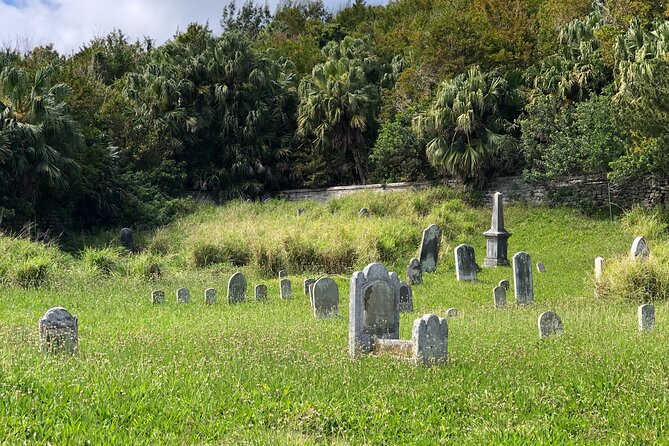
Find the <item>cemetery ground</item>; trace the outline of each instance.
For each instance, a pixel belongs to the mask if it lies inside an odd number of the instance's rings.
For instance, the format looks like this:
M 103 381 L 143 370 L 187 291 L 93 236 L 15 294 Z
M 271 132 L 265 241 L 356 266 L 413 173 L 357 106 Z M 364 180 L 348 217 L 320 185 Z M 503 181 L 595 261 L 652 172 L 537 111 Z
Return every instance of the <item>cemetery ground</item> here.
M 326 204 L 270 201 L 262 204 L 236 202 L 217 208 L 207 206 L 167 228 L 135 235 L 138 252 L 129 256 L 110 246 L 104 235 L 85 241 L 96 247 L 73 255 L 2 237 L 3 286 L 0 301 L 0 440 L 4 444 L 257 444 L 631 444 L 663 442 L 669 437 L 669 308 L 664 301 L 656 302 L 656 328 L 648 334 L 637 332 L 637 300 L 593 298 L 593 258 L 626 256 L 636 231 L 654 232 L 649 238 L 651 252 L 666 236 L 643 218 L 611 221 L 582 215 L 578 210 L 510 205 L 505 208 L 506 229 L 510 231 L 509 256 L 521 249 L 546 265 L 546 273 L 534 272 L 534 306 L 517 308 L 510 289 L 507 309 L 494 309 L 492 290 L 501 279 L 513 279 L 510 266 L 482 270 L 474 283 L 456 282 L 453 248 L 464 241 L 474 247 L 479 265 L 485 256 L 484 232 L 490 224 L 490 206 L 470 206 L 452 192 L 441 189 L 423 192 L 346 197 Z M 407 262 L 416 255 L 422 229 L 433 223 L 440 225 L 443 236 L 437 272 L 423 275 L 423 284 L 413 286 L 414 312 L 401 314 L 400 339 L 410 339 L 412 321 L 429 312 L 442 316 L 451 306 L 460 309 L 460 316 L 449 319 L 449 363 L 425 368 L 397 358 L 370 355 L 352 361 L 348 354 L 348 293 L 351 274 L 377 259 L 405 280 Z M 79 353 L 75 357 L 41 355 L 36 322 L 49 307 L 64 306 L 79 319 Z M 333 271 L 340 290 L 340 319 L 315 320 L 302 289 L 302 279 Z M 228 279 L 237 270 L 245 273 L 250 284 L 246 302 L 228 305 L 225 290 Z M 537 315 L 551 309 L 564 321 L 564 333 L 560 337 L 538 338 Z M 292 282 L 293 299 L 280 299 L 277 269 L 286 269 Z M 267 283 L 269 300 L 256 303 L 252 289 L 258 283 Z M 191 292 L 190 304 L 176 304 L 175 290 L 185 285 Z M 203 292 L 208 287 L 218 288 L 217 303 L 205 306 Z M 151 290 L 165 290 L 166 304 L 151 305 Z M 27 261 L 45 267 L 23 271 L 17 268 Z M 371 210 L 369 217 L 355 217 L 362 206 Z

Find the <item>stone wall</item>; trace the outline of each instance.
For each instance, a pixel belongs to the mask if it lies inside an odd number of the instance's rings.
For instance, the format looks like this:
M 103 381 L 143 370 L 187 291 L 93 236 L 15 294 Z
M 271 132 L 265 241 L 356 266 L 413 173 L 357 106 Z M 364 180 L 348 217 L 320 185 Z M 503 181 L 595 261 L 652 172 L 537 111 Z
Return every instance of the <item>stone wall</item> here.
M 506 202 L 522 202 L 532 204 L 558 204 L 595 209 L 609 206 L 609 196 L 612 208 L 629 209 L 636 203 L 647 208 L 662 204 L 669 206 L 669 179 L 660 179 L 644 178 L 637 181 L 619 185 L 610 182 L 603 176 L 580 176 L 561 178 L 548 183 L 527 183 L 519 176 L 497 178 L 484 188 L 484 202 L 491 203 L 493 193 L 498 191 L 503 194 Z M 400 183 L 345 186 L 317 189 L 298 189 L 281 191 L 274 194 L 275 197 L 290 200 L 313 199 L 320 202 L 362 191 L 381 192 L 390 192 L 425 189 L 434 184 L 429 182 L 419 183 Z M 453 181 L 446 184 L 456 185 L 458 182 Z

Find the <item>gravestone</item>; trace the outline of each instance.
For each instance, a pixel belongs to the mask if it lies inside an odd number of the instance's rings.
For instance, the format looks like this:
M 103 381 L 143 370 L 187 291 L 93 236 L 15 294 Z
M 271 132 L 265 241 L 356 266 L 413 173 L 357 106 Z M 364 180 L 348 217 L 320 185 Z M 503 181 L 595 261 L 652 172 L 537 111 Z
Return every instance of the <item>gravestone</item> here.
M 315 282 L 312 286 L 312 305 L 315 318 L 325 318 L 338 316 L 339 291 L 337 283 L 333 279 L 326 277 L 322 277 Z
M 506 290 L 504 286 L 498 286 L 493 289 L 493 294 L 494 304 L 496 308 L 505 308 L 506 306 Z
M 531 305 L 533 302 L 533 288 L 532 263 L 530 255 L 525 252 L 518 252 L 513 257 L 514 292 L 518 305 Z
M 637 315 L 638 319 L 638 329 L 643 332 L 650 331 L 654 328 L 655 324 L 655 307 L 651 304 L 643 304 L 638 307 Z
M 537 268 L 538 272 L 543 273 L 547 272 L 546 271 L 545 264 L 541 261 L 537 263 Z
M 279 280 L 280 279 L 287 277 L 288 277 L 288 272 L 284 270 L 280 270 L 278 273 Z
M 267 300 L 267 286 L 264 284 L 259 284 L 255 286 L 255 297 L 257 301 Z
M 539 336 L 542 338 L 555 335 L 559 335 L 563 333 L 563 326 L 562 322 L 560 318 L 556 313 L 551 311 L 548 311 L 541 314 L 538 319 Z
M 120 232 L 120 242 L 123 247 L 129 251 L 133 251 L 134 247 L 133 231 L 129 228 L 123 228 Z
M 510 284 L 509 280 L 504 279 L 499 281 L 498 286 L 502 286 L 507 292 L 510 288 Z
M 230 278 L 228 282 L 227 291 L 228 303 L 233 304 L 242 302 L 246 300 L 247 286 L 247 281 L 244 275 L 240 272 L 235 272 Z
M 445 316 L 447 318 L 459 317 L 459 310 L 455 308 L 450 308 L 446 311 Z
M 403 282 L 400 282 L 399 311 L 402 312 L 413 312 L 413 303 L 412 288 L 407 284 Z
M 409 263 L 407 270 L 407 283 L 410 285 L 417 285 L 422 283 L 422 269 L 420 261 L 416 258 L 412 258 Z
M 296 213 L 297 215 L 298 216 L 303 215 L 306 211 L 306 209 L 304 208 L 298 208 Z
M 422 272 L 435 272 L 437 263 L 440 243 L 441 233 L 437 225 L 431 225 L 423 231 L 421 245 L 419 253 L 419 259 Z
M 312 278 L 305 278 L 303 282 L 304 292 L 306 296 L 310 296 L 310 286 L 316 282 L 316 279 Z
M 647 242 L 643 236 L 637 236 L 634 240 L 630 252 L 631 260 L 634 261 L 637 259 L 643 261 L 647 260 L 650 254 L 649 248 Z
M 371 213 L 369 209 L 367 208 L 361 208 L 358 212 L 357 216 L 360 218 L 361 217 L 366 217 L 370 216 Z
M 486 257 L 482 265 L 486 267 L 509 266 L 509 261 L 507 257 L 508 239 L 512 234 L 506 231 L 504 227 L 503 204 L 503 198 L 501 192 L 496 192 L 493 197 L 493 205 L 491 226 L 489 230 L 482 234 L 486 237 Z
M 163 304 L 165 301 L 165 293 L 161 290 L 153 290 L 151 296 L 153 305 L 154 304 Z
M 188 288 L 181 288 L 177 289 L 176 294 L 177 303 L 181 303 L 188 304 L 190 299 L 190 293 Z
M 209 305 L 213 305 L 216 301 L 217 293 L 216 289 L 213 288 L 209 288 L 205 290 L 204 295 L 204 300 L 205 304 Z
M 78 322 L 77 318 L 69 313 L 65 308 L 60 307 L 56 307 L 48 310 L 39 321 L 38 324 L 41 352 L 47 354 L 76 354 L 78 350 Z
M 444 363 L 448 361 L 448 326 L 447 321 L 433 314 L 428 314 L 414 321 L 412 329 L 412 340 L 414 361 L 418 364 L 426 365 Z
M 291 284 L 290 280 L 286 278 L 282 278 L 280 281 L 280 295 L 282 299 L 289 299 L 292 297 L 292 293 Z
M 603 272 L 604 262 L 604 258 L 600 256 L 595 258 L 595 279 L 597 280 L 601 279 Z
M 461 244 L 456 247 L 454 251 L 456 268 L 456 277 L 458 281 L 475 281 L 477 277 L 477 267 L 475 259 L 475 252 L 472 246 L 465 244 Z
M 363 271 L 355 272 L 350 279 L 349 342 L 349 352 L 351 356 L 355 357 L 362 353 L 365 354 L 374 351 L 374 338 L 389 339 L 399 339 L 399 294 L 400 282 L 395 272 L 388 272 L 382 263 L 371 263 L 365 267 Z

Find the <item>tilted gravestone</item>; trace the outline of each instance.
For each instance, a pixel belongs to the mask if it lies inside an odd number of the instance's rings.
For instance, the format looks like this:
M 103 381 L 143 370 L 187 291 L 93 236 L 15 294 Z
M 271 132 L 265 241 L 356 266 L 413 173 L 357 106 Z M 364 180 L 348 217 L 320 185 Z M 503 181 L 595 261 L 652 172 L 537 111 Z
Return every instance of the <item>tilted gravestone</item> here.
M 632 261 L 638 260 L 644 261 L 648 259 L 650 255 L 650 251 L 647 242 L 643 236 L 637 236 L 634 240 L 630 252 L 630 256 Z
M 498 286 L 493 289 L 493 294 L 494 304 L 496 308 L 505 308 L 506 306 L 506 290 L 504 286 Z
M 413 301 L 412 288 L 407 284 L 403 282 L 400 282 L 400 294 L 399 298 L 400 302 L 399 311 L 402 312 L 413 312 Z
M 292 296 L 292 291 L 291 284 L 290 280 L 286 278 L 282 278 L 280 281 L 280 295 L 282 299 L 290 299 Z
M 486 267 L 509 266 L 509 262 L 507 255 L 508 239 L 512 234 L 506 231 L 504 227 L 503 204 L 503 198 L 501 193 L 496 192 L 493 197 L 493 205 L 491 225 L 490 229 L 483 234 L 486 238 L 486 257 L 482 265 Z
M 371 213 L 369 209 L 367 208 L 361 208 L 358 212 L 357 216 L 360 218 L 361 217 L 369 217 Z
M 530 255 L 525 252 L 518 252 L 513 257 L 513 266 L 514 292 L 518 305 L 531 305 L 533 302 L 533 288 L 532 263 Z
M 160 290 L 153 290 L 151 296 L 153 305 L 154 304 L 163 304 L 165 301 L 165 295 L 164 291 Z
M 42 353 L 49 354 L 76 354 L 78 350 L 78 322 L 77 318 L 69 313 L 65 308 L 60 307 L 56 307 L 48 310 L 43 317 L 39 320 L 38 325 L 40 340 L 40 346 Z
M 446 310 L 445 316 L 446 318 L 450 318 L 459 317 L 460 312 L 459 311 L 457 308 L 450 308 Z
M 651 304 L 643 304 L 638 307 L 637 315 L 638 319 L 638 329 L 643 332 L 650 331 L 654 328 L 655 324 L 655 307 Z
M 400 281 L 395 272 L 388 272 L 382 263 L 371 263 L 365 267 L 362 272 L 355 272 L 350 279 L 349 340 L 349 354 L 354 357 L 362 354 L 373 352 L 375 338 L 388 339 L 399 339 L 399 297 Z
M 189 303 L 190 299 L 190 294 L 189 289 L 184 287 L 185 288 L 181 288 L 177 289 L 176 294 L 177 303 L 181 303 L 185 304 Z
M 562 322 L 560 318 L 556 313 L 551 311 L 548 311 L 541 314 L 538 319 L 539 337 L 543 338 L 555 335 L 559 335 L 563 333 L 563 326 Z
M 448 326 L 447 321 L 433 314 L 428 314 L 414 321 L 412 329 L 412 340 L 414 361 L 418 364 L 426 365 L 444 363 L 448 361 Z
M 421 245 L 419 253 L 419 259 L 421 266 L 422 272 L 435 272 L 439 253 L 441 233 L 437 225 L 431 225 L 423 231 Z
M 475 281 L 477 277 L 477 267 L 475 259 L 475 251 L 472 246 L 465 244 L 461 244 L 456 247 L 454 251 L 456 270 L 456 277 L 458 281 Z
M 417 258 L 412 258 L 409 263 L 407 270 L 407 283 L 410 285 L 418 285 L 422 283 L 422 267 L 420 262 Z
M 213 288 L 209 288 L 205 290 L 204 295 L 204 300 L 205 304 L 209 305 L 213 305 L 216 301 L 217 294 L 217 290 Z
M 322 318 L 335 317 L 339 315 L 338 309 L 339 299 L 339 292 L 337 283 L 333 279 L 326 277 L 321 277 L 312 286 L 312 305 L 315 319 Z
M 310 286 L 317 281 L 313 278 L 305 278 L 303 282 L 304 292 L 306 296 L 310 296 Z
M 604 258 L 600 256 L 595 258 L 595 279 L 597 280 L 601 279 L 603 273 L 604 263 Z
M 243 302 L 246 300 L 247 286 L 247 281 L 244 275 L 240 272 L 235 272 L 230 278 L 228 282 L 227 291 L 228 303 L 233 304 Z
M 121 245 L 129 251 L 133 251 L 134 247 L 133 231 L 129 228 L 123 228 L 120 232 L 120 237 L 119 235 Z
M 298 208 L 296 214 L 298 216 L 303 215 L 306 211 L 306 209 L 304 208 Z
M 267 300 L 267 286 L 264 284 L 259 284 L 255 286 L 255 297 L 257 301 Z
M 510 288 L 510 284 L 509 280 L 504 279 L 499 281 L 498 286 L 500 286 L 504 287 L 504 289 L 508 291 Z
M 544 273 L 546 272 L 546 268 L 544 263 L 540 261 L 540 262 L 537 263 L 537 268 L 538 272 L 543 273 Z

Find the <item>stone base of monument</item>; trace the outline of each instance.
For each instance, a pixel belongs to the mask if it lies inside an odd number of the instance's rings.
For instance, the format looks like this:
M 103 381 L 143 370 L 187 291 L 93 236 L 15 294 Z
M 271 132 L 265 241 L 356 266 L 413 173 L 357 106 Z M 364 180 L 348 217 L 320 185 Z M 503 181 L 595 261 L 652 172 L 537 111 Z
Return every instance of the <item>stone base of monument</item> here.
M 431 314 L 426 315 L 414 321 L 411 340 L 386 339 L 382 338 L 374 338 L 373 343 L 373 353 L 379 355 L 385 355 L 408 360 L 420 365 L 442 364 L 448 362 L 448 328 L 446 320 Z
M 409 340 L 378 339 L 377 339 L 374 341 L 374 354 L 381 355 L 393 356 L 393 357 L 409 359 L 413 358 L 413 342 Z

